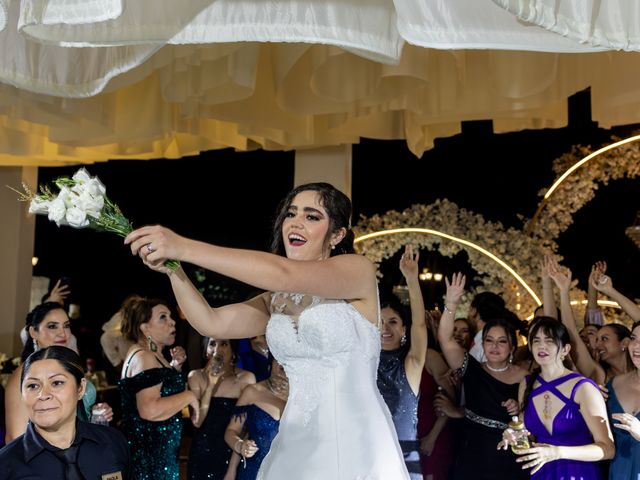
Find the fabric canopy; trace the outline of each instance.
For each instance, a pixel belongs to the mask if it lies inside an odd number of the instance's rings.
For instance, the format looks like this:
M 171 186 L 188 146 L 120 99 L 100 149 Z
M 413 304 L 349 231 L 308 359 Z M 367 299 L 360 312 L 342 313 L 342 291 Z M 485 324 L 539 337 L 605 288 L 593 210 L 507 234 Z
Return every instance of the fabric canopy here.
M 605 127 L 639 122 L 640 88 L 635 80 L 640 72 L 638 50 L 639 8 L 623 0 L 605 2 L 558 0 L 394 0 L 189 0 L 0 0 L 0 165 L 55 165 L 123 158 L 174 158 L 216 148 L 255 149 L 299 149 L 358 142 L 360 138 L 405 139 L 416 156 L 432 146 L 435 138 L 459 133 L 461 120 L 492 119 L 495 132 L 565 126 L 567 121 L 567 97 L 590 86 L 593 118 Z

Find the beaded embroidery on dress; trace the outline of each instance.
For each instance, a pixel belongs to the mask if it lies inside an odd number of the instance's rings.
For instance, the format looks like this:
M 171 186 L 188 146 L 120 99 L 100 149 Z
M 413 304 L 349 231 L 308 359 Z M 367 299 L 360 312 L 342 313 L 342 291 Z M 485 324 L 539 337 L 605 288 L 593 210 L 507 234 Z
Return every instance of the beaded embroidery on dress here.
M 329 300 L 302 294 L 274 293 L 271 298 L 271 314 L 266 333 L 270 350 L 283 366 L 289 378 L 290 389 L 289 398 L 281 419 L 279 432 L 261 468 L 258 479 L 273 480 L 292 478 L 303 480 L 397 480 L 409 478 L 388 409 L 383 401 L 376 384 L 377 368 L 380 352 L 380 331 L 351 305 L 343 300 Z

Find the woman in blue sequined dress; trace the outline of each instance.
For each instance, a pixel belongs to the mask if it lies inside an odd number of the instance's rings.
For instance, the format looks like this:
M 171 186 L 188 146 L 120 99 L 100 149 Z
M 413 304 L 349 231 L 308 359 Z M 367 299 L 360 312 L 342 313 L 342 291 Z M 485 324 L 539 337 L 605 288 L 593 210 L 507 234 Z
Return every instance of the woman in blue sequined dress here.
M 284 368 L 270 355 L 270 376 L 265 380 L 244 389 L 236 405 L 235 412 L 226 430 L 225 437 L 228 446 L 239 454 L 246 452 L 243 459 L 243 463 L 237 468 L 236 480 L 255 480 L 263 460 L 269 451 L 273 440 L 278 431 L 279 421 L 286 404 L 289 388 L 288 381 Z
M 172 349 L 173 361 L 169 364 L 161 354 L 164 347 L 174 344 L 175 338 L 175 322 L 171 317 L 169 309 L 162 301 L 141 298 L 129 304 L 123 313 L 122 333 L 125 338 L 133 343 L 127 354 L 119 384 L 123 410 L 122 429 L 130 445 L 133 480 L 179 480 L 178 456 L 182 430 L 181 415 L 183 407 L 192 406 L 194 419 L 198 419 L 199 407 L 196 395 L 185 388 L 185 383 L 179 369 L 186 359 L 182 348 Z
M 255 374 L 235 367 L 236 351 L 236 342 L 223 339 L 216 339 L 208 337 L 206 341 L 206 356 L 208 360 L 204 368 L 190 371 L 188 381 L 189 389 L 195 393 L 200 403 L 199 420 L 193 422 L 196 427 L 190 449 L 187 467 L 187 480 L 213 480 L 234 479 L 239 457 L 232 455 L 232 451 L 225 443 L 225 431 L 241 393 L 247 386 L 255 383 Z
M 418 275 L 418 264 L 419 254 L 413 252 L 412 246 L 408 244 L 400 261 L 400 269 L 407 282 L 411 311 L 411 322 L 406 314 L 402 305 L 392 302 L 381 304 L 381 344 L 382 348 L 378 370 L 378 387 L 390 411 L 411 480 L 422 480 L 417 429 L 418 394 L 427 351 L 427 329 L 425 321 L 425 310 Z

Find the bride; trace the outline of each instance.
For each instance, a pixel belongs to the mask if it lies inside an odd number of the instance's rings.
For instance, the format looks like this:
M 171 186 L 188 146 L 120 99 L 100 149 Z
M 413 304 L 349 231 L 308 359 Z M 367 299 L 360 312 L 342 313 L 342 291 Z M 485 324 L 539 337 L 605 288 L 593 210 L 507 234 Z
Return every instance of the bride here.
M 266 333 L 270 350 L 284 367 L 290 382 L 290 394 L 276 437 L 257 477 L 262 480 L 298 479 L 305 480 L 392 480 L 409 478 L 390 416 L 376 385 L 376 372 L 380 352 L 379 313 L 375 267 L 366 257 L 353 254 L 353 233 L 350 228 L 351 202 L 343 193 L 326 183 L 314 183 L 300 186 L 291 191 L 281 204 L 273 230 L 272 253 L 226 248 L 188 239 L 160 226 L 143 227 L 131 233 L 125 240 L 149 267 L 167 274 L 179 304 L 189 321 L 201 334 L 217 338 L 249 338 Z M 268 291 L 243 303 L 212 309 L 180 268 L 173 273 L 162 265 L 169 258 L 197 265 Z

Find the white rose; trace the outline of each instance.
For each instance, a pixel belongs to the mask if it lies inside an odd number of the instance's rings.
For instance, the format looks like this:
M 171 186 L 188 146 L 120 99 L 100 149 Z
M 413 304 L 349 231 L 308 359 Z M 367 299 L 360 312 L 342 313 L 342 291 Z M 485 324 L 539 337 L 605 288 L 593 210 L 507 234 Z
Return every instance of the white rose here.
M 98 178 L 94 177 L 87 182 L 85 186 L 86 191 L 90 193 L 90 194 L 94 196 L 98 196 L 98 195 L 102 196 L 106 194 L 106 188 Z
M 93 195 L 85 190 L 78 198 L 77 207 L 84 211 L 86 214 L 91 216 L 95 218 L 99 217 L 100 213 L 104 206 L 104 197 L 101 195 Z
M 67 223 L 71 226 L 75 228 L 80 228 L 88 226 L 89 224 L 86 213 L 78 207 L 72 207 L 67 209 L 65 217 Z
M 49 209 L 50 201 L 44 200 L 38 197 L 34 197 L 31 201 L 29 207 L 29 213 L 36 214 L 47 214 Z
M 66 208 L 70 208 L 70 207 L 74 206 L 75 196 L 72 192 L 67 186 L 60 187 L 60 191 L 55 200 L 59 200 L 63 202 Z
M 50 221 L 53 221 L 59 226 L 66 223 L 64 221 L 66 213 L 66 208 L 64 199 L 57 196 L 50 204 L 48 210 L 48 217 Z
M 73 175 L 72 179 L 77 183 L 81 183 L 79 184 L 85 183 L 91 180 L 91 177 L 85 168 L 81 168 Z

